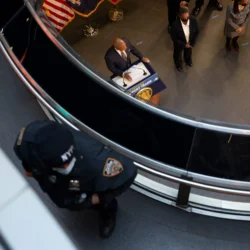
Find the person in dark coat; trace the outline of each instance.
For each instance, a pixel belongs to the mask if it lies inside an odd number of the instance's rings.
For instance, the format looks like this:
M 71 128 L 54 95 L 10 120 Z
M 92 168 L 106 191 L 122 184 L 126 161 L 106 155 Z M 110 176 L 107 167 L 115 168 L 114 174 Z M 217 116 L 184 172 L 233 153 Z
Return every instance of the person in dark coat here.
M 133 45 L 130 42 L 127 38 L 115 38 L 114 43 L 113 41 L 113 46 L 109 48 L 105 55 L 105 61 L 108 68 L 113 74 L 115 76 L 119 76 L 123 77 L 129 81 L 132 81 L 132 79 L 129 72 L 124 73 L 125 70 L 129 68 L 131 64 L 131 60 L 130 55 L 131 53 L 144 62 L 149 63 L 150 61 L 148 58 L 144 57 L 140 51 Z
M 193 63 L 192 62 L 192 48 L 195 46 L 196 42 L 199 32 L 198 24 L 195 18 L 195 17 L 189 15 L 189 11 L 188 7 L 183 6 L 179 8 L 178 16 L 179 18 L 173 24 L 171 30 L 171 34 L 174 45 L 174 52 L 173 56 L 176 67 L 178 71 L 183 71 L 183 62 L 182 57 L 184 51 L 184 59 L 186 64 L 190 67 L 192 67 Z
M 190 0 L 184 0 L 186 1 L 180 0 L 165 0 L 167 1 L 168 13 L 168 28 L 169 32 L 170 32 L 173 22 L 177 19 L 177 15 L 178 11 L 181 6 L 185 6 L 188 7 Z M 195 4 L 195 8 L 193 10 L 193 15 L 197 17 L 201 10 L 201 8 L 204 4 L 204 0 L 196 0 Z M 209 3 L 213 5 L 216 9 L 221 10 L 223 9 L 223 7 L 218 0 L 210 0 Z
M 225 24 L 224 33 L 226 37 L 226 49 L 228 53 L 231 53 L 231 44 L 236 51 L 239 51 L 239 46 L 237 41 L 240 35 L 241 37 L 245 32 L 247 23 L 248 23 L 250 16 L 250 5 L 248 0 L 236 0 L 234 1 L 228 5 Z
M 137 174 L 137 170 L 132 160 L 113 151 L 91 137 L 88 134 L 71 129 L 65 125 L 50 121 L 35 121 L 30 124 L 21 130 L 14 145 L 14 150 L 16 154 L 21 161 L 27 175 L 33 177 L 39 184 L 41 188 L 59 208 L 64 208 L 72 211 L 77 210 L 92 209 L 100 211 L 100 236 L 104 238 L 110 237 L 115 228 L 117 207 L 118 205 L 116 197 L 122 194 L 133 182 Z

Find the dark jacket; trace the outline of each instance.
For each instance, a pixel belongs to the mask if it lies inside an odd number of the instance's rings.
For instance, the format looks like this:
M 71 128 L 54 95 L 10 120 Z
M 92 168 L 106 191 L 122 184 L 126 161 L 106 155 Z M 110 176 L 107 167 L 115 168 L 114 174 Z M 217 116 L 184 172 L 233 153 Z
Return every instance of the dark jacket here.
M 15 144 L 14 149 L 20 160 L 22 160 L 23 166 L 27 172 L 32 172 L 33 176 L 38 182 L 43 191 L 48 194 L 51 199 L 58 207 L 73 210 L 81 209 L 92 206 L 91 199 L 92 195 L 96 193 L 98 194 L 102 204 L 106 204 L 126 190 L 133 182 L 137 173 L 136 167 L 130 159 L 115 152 L 88 135 L 86 133 L 73 130 L 68 128 L 74 136 L 75 144 L 75 156 L 76 162 L 70 174 L 66 175 L 61 174 L 53 170 L 44 171 L 37 171 L 39 161 L 34 159 L 35 155 L 32 150 L 33 144 L 30 135 L 26 135 L 27 131 L 29 131 L 34 135 L 41 129 L 41 125 L 52 121 L 45 121 L 31 124 L 34 126 L 29 125 L 25 130 L 22 141 L 20 144 L 18 138 Z M 123 171 L 115 173 L 115 176 L 111 176 L 104 171 L 111 171 L 115 165 L 106 165 L 111 160 L 115 160 L 121 163 L 123 167 Z M 79 202 L 82 193 L 86 194 L 87 198 L 83 202 Z M 76 181 L 80 184 L 78 187 L 72 186 L 72 182 Z
M 105 55 L 105 58 L 106 64 L 109 70 L 115 75 L 122 76 L 123 72 L 129 67 L 131 63 L 130 54 L 131 53 L 140 59 L 144 58 L 143 57 L 143 56 L 130 42 L 127 38 L 123 38 L 123 41 L 126 43 L 127 47 L 126 53 L 127 55 L 127 61 L 124 60 L 115 49 L 113 46 L 109 48 Z
M 180 18 L 173 23 L 171 30 L 171 36 L 175 46 L 177 46 L 183 48 L 185 47 L 187 43 L 186 40 L 185 36 L 181 23 Z M 190 16 L 190 35 L 189 44 L 193 47 L 195 46 L 199 33 L 199 29 L 197 19 L 196 21 L 195 17 Z

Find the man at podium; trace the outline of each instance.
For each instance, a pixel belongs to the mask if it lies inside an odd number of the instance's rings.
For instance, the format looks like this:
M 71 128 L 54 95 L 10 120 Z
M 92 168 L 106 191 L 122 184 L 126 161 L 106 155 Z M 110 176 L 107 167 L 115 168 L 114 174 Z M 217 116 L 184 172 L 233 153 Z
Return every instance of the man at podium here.
M 131 60 L 130 55 L 131 53 L 144 62 L 148 63 L 151 61 L 150 60 L 142 55 L 130 42 L 127 38 L 115 38 L 112 47 L 109 48 L 105 55 L 105 61 L 108 68 L 113 74 L 115 76 L 119 76 L 129 81 L 133 80 L 130 74 L 130 72 L 123 72 L 131 66 Z

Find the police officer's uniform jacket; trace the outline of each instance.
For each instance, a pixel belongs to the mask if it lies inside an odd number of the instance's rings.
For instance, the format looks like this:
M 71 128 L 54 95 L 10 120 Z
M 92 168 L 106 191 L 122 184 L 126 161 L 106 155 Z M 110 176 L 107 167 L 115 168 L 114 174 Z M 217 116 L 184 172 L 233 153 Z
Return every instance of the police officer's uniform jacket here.
M 15 152 L 22 161 L 24 167 L 27 172 L 32 172 L 33 177 L 37 180 L 41 187 L 59 207 L 71 209 L 79 209 L 91 206 L 91 195 L 97 193 L 102 204 L 108 203 L 132 184 L 136 176 L 137 172 L 136 168 L 131 160 L 109 149 L 85 133 L 66 128 L 72 133 L 74 140 L 74 149 L 72 154 L 72 146 L 65 154 L 61 155 L 64 159 L 71 158 L 69 165 L 72 169 L 71 172 L 65 175 L 62 169 L 53 168 L 48 170 L 45 164 L 35 151 L 36 135 L 42 128 L 55 122 L 49 121 L 39 122 L 32 123 L 20 132 L 16 141 L 14 148 Z M 66 126 L 57 124 L 57 126 Z

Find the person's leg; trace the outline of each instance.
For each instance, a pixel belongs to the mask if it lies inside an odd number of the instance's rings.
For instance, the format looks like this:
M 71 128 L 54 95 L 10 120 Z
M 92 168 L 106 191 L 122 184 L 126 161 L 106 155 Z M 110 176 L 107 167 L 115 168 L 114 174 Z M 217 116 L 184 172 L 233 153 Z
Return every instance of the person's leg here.
M 226 37 L 226 49 L 228 53 L 231 53 L 231 38 L 230 37 Z
M 238 52 L 239 50 L 239 46 L 237 41 L 239 37 L 240 36 L 237 36 L 233 38 L 232 41 L 232 45 L 234 49 Z
M 176 67 L 178 71 L 182 71 L 183 69 L 183 64 L 182 55 L 183 49 L 176 45 L 174 45 L 174 52 L 173 56 L 175 64 Z
M 201 10 L 201 8 L 204 4 L 204 0 L 196 0 L 195 7 L 193 11 L 193 15 L 196 16 L 198 16 Z M 209 3 L 209 4 L 213 5 L 216 9 L 220 11 L 223 10 L 223 6 L 222 5 L 219 1 L 220 0 L 210 0 Z
M 195 8 L 193 9 L 193 13 L 191 13 L 195 16 L 198 16 L 200 12 L 202 5 L 203 7 L 204 1 L 205 0 L 196 0 L 195 4 Z
M 171 27 L 171 26 L 176 19 L 178 8 L 179 8 L 178 1 L 174 0 L 169 0 L 167 1 L 168 13 L 168 25 L 170 29 Z
M 220 0 L 210 0 L 209 3 L 210 4 L 214 6 L 217 10 L 222 11 L 223 10 L 223 6 L 220 2 Z
M 101 204 L 99 205 L 100 217 L 100 236 L 103 238 L 107 238 L 111 236 L 115 228 L 116 222 L 116 215 L 118 207 L 118 204 L 116 199 L 113 199 L 113 200 L 106 204 Z
M 133 176 L 123 184 L 123 185 L 116 189 L 108 191 L 109 192 L 101 193 L 99 194 L 100 200 L 101 203 L 97 206 L 99 211 L 100 211 L 100 236 L 104 238 L 106 238 L 110 237 L 113 232 L 115 228 L 116 222 L 116 215 L 118 207 L 118 203 L 116 199 L 116 197 L 120 196 L 123 193 L 132 185 L 137 174 L 137 172 L 135 172 L 134 176 Z
M 185 62 L 188 66 L 192 67 L 192 48 L 185 48 L 184 51 L 184 58 Z

